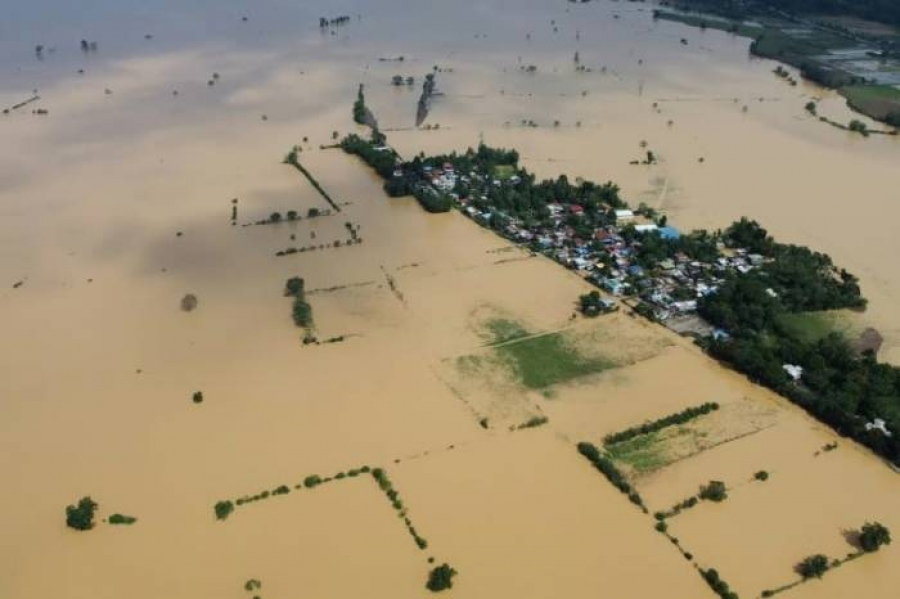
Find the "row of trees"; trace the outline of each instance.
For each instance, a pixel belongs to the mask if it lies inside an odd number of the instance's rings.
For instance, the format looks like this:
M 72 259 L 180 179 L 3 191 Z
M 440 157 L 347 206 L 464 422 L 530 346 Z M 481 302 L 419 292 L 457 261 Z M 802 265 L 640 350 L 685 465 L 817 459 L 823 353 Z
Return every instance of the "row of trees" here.
M 699 417 L 710 413 L 719 409 L 719 404 L 714 402 L 708 402 L 697 406 L 688 408 L 677 413 L 672 414 L 656 420 L 647 422 L 641 425 L 624 430 L 620 432 L 607 435 L 604 439 L 604 443 L 607 445 L 624 442 L 638 436 L 653 433 L 668 427 L 683 424 Z
M 409 533 L 412 537 L 419 549 L 425 549 L 428 545 L 427 540 L 420 536 L 407 515 L 407 512 L 398 493 L 394 487 L 386 472 L 381 468 L 376 468 L 371 471 L 373 477 L 381 489 L 385 494 L 400 517 L 402 517 Z
M 578 452 L 590 461 L 598 471 L 600 471 L 611 483 L 623 493 L 627 495 L 632 502 L 646 511 L 643 500 L 636 489 L 630 483 L 622 472 L 618 470 L 613 461 L 605 457 L 593 444 L 586 442 L 582 442 L 577 445 Z

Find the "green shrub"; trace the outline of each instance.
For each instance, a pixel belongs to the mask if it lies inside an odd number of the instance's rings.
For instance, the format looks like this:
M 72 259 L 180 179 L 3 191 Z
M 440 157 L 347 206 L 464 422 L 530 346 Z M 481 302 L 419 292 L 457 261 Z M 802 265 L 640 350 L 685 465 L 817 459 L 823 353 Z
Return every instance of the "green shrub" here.
M 702 499 L 717 502 L 724 501 L 727 497 L 727 490 L 723 482 L 712 480 L 708 484 L 701 486 L 699 497 Z
M 261 589 L 261 581 L 257 579 L 250 579 L 244 584 L 244 589 L 249 592 L 255 590 Z
M 433 592 L 438 592 L 443 590 L 452 588 L 453 584 L 452 579 L 458 572 L 445 563 L 431 570 L 426 586 L 427 589 Z
M 323 482 L 320 476 L 316 475 L 310 475 L 304 479 L 303 483 L 306 488 L 313 488 L 319 485 Z
M 286 281 L 285 288 L 285 295 L 288 296 L 296 296 L 295 297 L 303 295 L 305 288 L 305 283 L 303 278 L 299 277 L 291 277 Z
M 859 544 L 861 549 L 868 553 L 874 552 L 879 550 L 881 546 L 891 544 L 891 538 L 889 530 L 884 526 L 876 522 L 874 523 L 866 523 L 862 528 L 859 534 Z
M 756 472 L 754 475 L 754 479 L 760 481 L 764 481 L 768 480 L 769 476 L 769 475 L 768 471 L 763 470 Z
M 721 578 L 715 569 L 709 569 L 707 570 L 700 570 L 701 575 L 710 587 L 723 599 L 738 599 L 738 595 L 736 593 L 732 592 L 728 584 L 723 580 Z
M 804 559 L 797 565 L 796 570 L 805 580 L 813 577 L 820 578 L 830 568 L 827 556 L 820 554 L 815 554 Z
M 225 501 L 220 501 L 215 504 L 214 509 L 217 520 L 225 520 L 234 510 L 234 504 L 229 500 L 223 500 Z
M 66 507 L 66 522 L 67 526 L 76 530 L 82 531 L 91 530 L 94 526 L 94 517 L 98 504 L 92 500 L 88 495 L 80 499 L 76 505 L 70 505 Z
M 201 391 L 196 391 L 198 392 L 194 392 L 192 398 L 194 403 L 197 404 L 202 403 L 204 399 L 203 394 Z
M 130 525 L 136 522 L 137 518 L 117 513 L 110 515 L 108 520 L 109 524 L 116 525 Z

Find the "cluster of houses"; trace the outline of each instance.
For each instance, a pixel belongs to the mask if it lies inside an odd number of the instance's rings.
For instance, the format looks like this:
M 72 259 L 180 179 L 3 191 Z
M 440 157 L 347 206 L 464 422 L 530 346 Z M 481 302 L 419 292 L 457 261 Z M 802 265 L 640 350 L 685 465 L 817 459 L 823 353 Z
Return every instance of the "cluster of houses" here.
M 573 270 L 590 282 L 613 296 L 632 297 L 644 304 L 658 321 L 665 323 L 673 317 L 696 314 L 699 299 L 716 291 L 729 270 L 746 273 L 763 264 L 764 256 L 719 246 L 719 256 L 713 263 L 699 262 L 680 252 L 646 268 L 634 260 L 643 235 L 630 236 L 631 243 L 622 234 L 623 228 L 630 227 L 640 234 L 655 234 L 665 239 L 678 239 L 681 233 L 673 227 L 659 225 L 629 209 L 614 210 L 615 224 L 595 228 L 591 239 L 580 238 L 574 228 L 565 224 L 568 216 L 584 216 L 584 208 L 578 204 L 553 203 L 548 205 L 554 228 L 530 229 L 514 218 L 499 232 L 509 239 L 527 245 Z M 481 211 L 462 198 L 463 213 L 488 226 L 495 215 L 489 210 Z M 437 180 L 447 176 L 438 174 Z

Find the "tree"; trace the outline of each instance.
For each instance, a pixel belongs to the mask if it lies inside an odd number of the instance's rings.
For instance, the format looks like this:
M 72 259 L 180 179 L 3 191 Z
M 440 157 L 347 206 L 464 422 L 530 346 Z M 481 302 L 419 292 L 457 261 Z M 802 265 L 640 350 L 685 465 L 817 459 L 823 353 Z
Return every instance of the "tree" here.
M 234 508 L 234 504 L 229 500 L 223 500 L 225 501 L 220 501 L 215 504 L 214 509 L 217 520 L 224 520 L 233 512 Z
M 719 502 L 724 501 L 727 497 L 727 490 L 724 483 L 721 481 L 712 480 L 706 485 L 702 485 L 699 495 L 701 499 L 703 499 L 715 502 Z
M 297 211 L 293 210 L 289 210 L 287 213 L 287 218 L 289 221 L 293 221 L 297 219 L 298 214 Z
M 805 106 L 805 110 L 812 115 L 816 115 L 817 113 L 817 104 L 813 101 L 809 101 Z
M 292 277 L 287 280 L 285 286 L 285 296 L 301 296 L 304 292 L 305 283 L 303 278 L 299 277 Z
M 394 75 L 392 78 L 392 85 L 396 86 L 400 86 L 404 84 L 404 80 L 402 76 L 400 75 Z
M 282 217 L 280 213 L 278 212 L 273 212 L 270 216 L 270 222 L 276 223 L 280 222 Z
M 869 553 L 874 552 L 879 550 L 881 546 L 891 544 L 891 538 L 890 533 L 886 526 L 876 522 L 874 523 L 866 523 L 862 528 L 859 534 L 859 545 L 862 550 Z
M 854 119 L 849 122 L 848 128 L 850 131 L 857 132 L 865 136 L 869 135 L 868 129 L 865 123 L 857 119 Z
M 431 570 L 426 586 L 431 592 L 438 592 L 447 589 L 452 588 L 453 584 L 452 579 L 458 572 L 446 563 Z
M 796 570 L 805 580 L 812 577 L 819 578 L 829 569 L 829 562 L 827 556 L 820 554 L 815 554 L 804 559 L 798 564 Z
M 189 312 L 195 309 L 198 304 L 198 300 L 195 294 L 186 294 L 181 301 L 181 309 L 184 311 Z
M 98 504 L 92 500 L 89 496 L 85 496 L 78 501 L 77 505 L 70 505 L 66 507 L 66 522 L 67 526 L 76 530 L 82 531 L 91 530 L 94 526 L 94 517 Z
M 194 403 L 198 404 L 203 402 L 204 399 L 202 391 L 198 391 L 193 394 L 192 398 Z

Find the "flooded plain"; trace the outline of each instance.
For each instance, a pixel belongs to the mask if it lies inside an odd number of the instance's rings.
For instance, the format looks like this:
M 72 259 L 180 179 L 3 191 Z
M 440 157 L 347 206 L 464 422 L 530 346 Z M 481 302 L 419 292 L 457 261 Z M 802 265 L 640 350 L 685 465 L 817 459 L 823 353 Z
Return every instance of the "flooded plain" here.
M 855 137 L 806 117 L 803 104 L 821 97 L 820 112 L 841 121 L 852 117 L 837 96 L 814 86 L 790 87 L 771 72 L 775 64 L 748 58 L 747 40 L 652 20 L 650 4 L 520 2 L 408 4 L 385 0 L 318 5 L 150 2 L 138 8 L 101 2 L 84 9 L 16 6 L 0 26 L 0 107 L 11 107 L 36 93 L 40 100 L 0 117 L 0 364 L 0 471 L 6 483 L 0 506 L 10 516 L 0 542 L 0 597 L 252 597 L 244 583 L 258 578 L 261 597 L 424 597 L 429 558 L 459 570 L 452 593 L 462 597 L 712 597 L 695 568 L 716 568 L 742 597 L 795 580 L 793 564 L 812 552 L 838 557 L 850 550 L 841 532 L 874 519 L 900 531 L 900 477 L 844 439 L 836 451 L 815 454 L 836 437 L 787 403 L 713 363 L 683 339 L 621 313 L 589 322 L 570 318 L 584 282 L 559 266 L 521 251 L 456 213 L 429 216 L 411 199 L 389 200 L 368 168 L 337 150 L 319 148 L 355 129 L 350 108 L 358 86 L 401 155 L 465 149 L 480 142 L 517 148 L 537 175 L 617 181 L 629 202 L 656 205 L 680 228 L 720 228 L 744 214 L 756 218 L 781 240 L 811 245 L 858 275 L 871 305 L 865 317 L 886 336 L 882 359 L 900 362 L 900 273 L 892 265 L 899 246 L 892 227 L 900 145 L 896 137 Z M 689 560 L 574 450 L 576 445 L 711 400 L 723 407 L 704 424 L 633 477 L 651 513 L 675 504 L 711 478 L 726 481 L 732 496 L 722 504 L 704 503 L 669 522 Z M 895 545 L 784 593 L 798 597 L 888 596 L 900 583 Z M 426 547 L 421 550 L 371 476 L 342 477 L 312 489 L 295 488 L 308 475 L 328 476 L 364 466 L 385 468 Z M 340 343 L 304 347 L 282 289 L 288 276 L 304 277 L 320 338 L 345 337 Z M 64 507 L 86 494 L 100 503 L 99 518 L 118 512 L 139 518 L 131 527 L 105 524 L 83 534 L 65 528 Z M 342 208 L 329 216 L 253 226 L 271 213 L 331 208 L 302 175 L 281 160 L 297 144 L 301 161 Z M 540 362 L 546 350 L 589 353 L 582 369 L 522 380 L 504 359 Z M 440 91 L 424 130 L 414 128 L 418 81 L 437 64 Z M 212 505 L 285 484 L 292 492 L 238 507 L 225 522 L 216 522 Z M 529 334 L 495 346 L 491 325 L 502 320 Z M 631 166 L 643 140 L 661 159 L 653 167 Z M 320 32 L 317 18 L 350 15 L 349 23 Z M 417 77 L 416 91 L 389 85 L 393 74 Z M 460 358 L 482 357 L 477 377 L 460 370 Z M 287 246 L 333 246 L 277 258 Z M 197 309 L 184 313 L 178 304 L 188 292 L 198 297 Z M 347 238 L 348 222 L 364 242 L 332 247 Z M 534 429 L 516 427 L 538 415 L 550 421 Z M 772 473 L 767 482 L 749 482 L 760 468 Z M 81 52 L 82 38 L 99 42 L 97 51 Z M 590 71 L 575 71 L 574 52 Z

